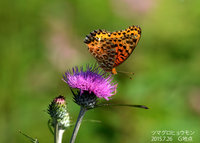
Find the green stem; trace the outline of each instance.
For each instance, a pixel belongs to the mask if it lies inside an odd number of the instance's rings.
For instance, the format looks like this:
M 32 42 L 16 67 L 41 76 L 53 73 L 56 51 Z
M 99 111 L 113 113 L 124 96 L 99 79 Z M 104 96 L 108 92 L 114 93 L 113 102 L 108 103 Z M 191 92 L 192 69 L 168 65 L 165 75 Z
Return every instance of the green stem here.
M 63 134 L 65 130 L 63 130 L 59 129 L 57 135 L 58 135 L 57 138 L 57 143 L 62 143 L 62 140 Z
M 70 143 L 74 143 L 79 129 L 83 118 L 85 114 L 85 112 L 88 110 L 85 108 L 81 107 L 80 110 L 79 115 L 77 119 L 76 124 L 74 128 L 73 133 L 71 138 Z
M 62 143 L 62 140 L 63 134 L 65 130 L 59 128 L 57 121 L 54 127 L 54 143 Z
M 58 129 L 58 123 L 56 121 L 54 128 L 54 143 L 57 143 L 57 139 Z

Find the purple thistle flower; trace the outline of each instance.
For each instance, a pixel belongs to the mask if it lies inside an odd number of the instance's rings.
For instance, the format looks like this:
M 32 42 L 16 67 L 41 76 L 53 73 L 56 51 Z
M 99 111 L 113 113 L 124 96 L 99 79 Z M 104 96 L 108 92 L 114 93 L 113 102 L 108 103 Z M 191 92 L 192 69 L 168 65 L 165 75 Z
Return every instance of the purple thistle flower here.
M 101 70 L 97 67 L 88 65 L 87 67 L 86 65 L 86 71 L 83 70 L 83 66 L 80 67 L 80 69 L 77 67 L 72 68 L 72 72 L 68 71 L 67 71 L 63 77 L 63 81 L 67 83 L 71 88 L 75 88 L 80 90 L 80 95 L 82 95 L 86 93 L 95 95 L 95 96 L 99 98 L 103 98 L 107 100 L 109 100 L 109 96 L 110 97 L 116 93 L 117 84 L 112 82 L 113 77 L 112 79 L 111 75 L 107 75 L 104 71 Z

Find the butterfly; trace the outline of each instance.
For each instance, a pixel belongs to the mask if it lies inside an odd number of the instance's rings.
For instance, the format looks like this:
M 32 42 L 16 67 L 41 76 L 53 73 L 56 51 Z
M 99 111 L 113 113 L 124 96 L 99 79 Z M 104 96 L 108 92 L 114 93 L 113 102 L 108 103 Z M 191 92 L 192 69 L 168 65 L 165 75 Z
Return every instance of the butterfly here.
M 132 53 L 138 43 L 139 40 L 141 36 L 141 28 L 138 26 L 129 26 L 127 29 L 113 32 L 108 32 L 104 30 L 95 30 L 88 35 L 86 37 L 84 41 L 88 47 L 89 52 L 93 55 L 102 69 L 107 72 L 111 72 L 113 74 L 117 74 L 117 72 L 115 68 L 116 67 L 124 62 Z

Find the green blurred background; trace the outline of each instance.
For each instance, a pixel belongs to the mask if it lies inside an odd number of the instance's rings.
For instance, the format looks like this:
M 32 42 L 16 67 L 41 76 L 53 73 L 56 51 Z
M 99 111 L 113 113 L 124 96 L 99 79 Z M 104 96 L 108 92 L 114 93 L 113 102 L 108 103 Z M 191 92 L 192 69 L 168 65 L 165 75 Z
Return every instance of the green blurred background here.
M 129 104 L 141 104 L 149 106 L 150 110 L 137 109 L 121 107 L 101 108 L 89 111 L 84 118 L 86 120 L 98 120 L 102 123 L 95 123 L 87 121 L 82 124 L 76 141 L 82 143 L 86 143 L 90 142 L 95 143 L 146 143 L 151 142 L 153 131 L 158 131 L 169 130 L 176 131 L 185 130 L 194 131 L 193 142 L 200 142 L 199 130 L 200 124 L 200 51 L 199 45 L 200 35 L 200 0 L 194 0 L 90 0 L 28 0 L 12 0 L 2 1 L 0 3 L 0 87 L 1 94 L 0 99 L 0 142 L 5 143 L 26 143 L 30 141 L 18 132 L 18 129 L 29 135 L 38 138 L 41 143 L 53 142 L 53 137 L 49 131 L 47 125 L 49 117 L 45 110 L 52 99 L 61 94 L 65 96 L 68 103 L 68 106 L 72 121 L 75 122 L 80 108 L 72 102 L 72 96 L 66 84 L 61 81 L 62 75 L 66 70 L 76 65 L 84 65 L 88 63 L 95 63 L 94 59 L 87 50 L 87 46 L 83 42 L 85 35 L 96 29 L 105 29 L 109 31 L 124 29 L 131 25 L 139 25 L 142 29 L 142 36 L 140 41 L 134 52 L 128 60 L 117 68 L 118 70 L 134 72 L 135 74 L 132 81 L 124 74 L 115 75 L 115 79 L 118 83 L 118 91 L 111 102 Z M 73 130 L 73 126 L 65 132 L 63 142 L 68 142 Z M 172 142 L 179 142 L 175 135 Z

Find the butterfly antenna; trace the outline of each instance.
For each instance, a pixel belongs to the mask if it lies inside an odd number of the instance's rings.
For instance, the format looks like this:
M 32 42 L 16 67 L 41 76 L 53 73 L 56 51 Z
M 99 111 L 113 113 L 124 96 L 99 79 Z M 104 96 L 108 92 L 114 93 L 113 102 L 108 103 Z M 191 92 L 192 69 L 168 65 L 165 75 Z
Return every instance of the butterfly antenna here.
M 122 71 L 118 71 L 119 73 L 123 73 L 125 75 L 130 79 L 132 80 L 132 76 L 134 75 L 134 72 L 130 72 Z

